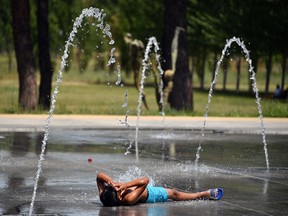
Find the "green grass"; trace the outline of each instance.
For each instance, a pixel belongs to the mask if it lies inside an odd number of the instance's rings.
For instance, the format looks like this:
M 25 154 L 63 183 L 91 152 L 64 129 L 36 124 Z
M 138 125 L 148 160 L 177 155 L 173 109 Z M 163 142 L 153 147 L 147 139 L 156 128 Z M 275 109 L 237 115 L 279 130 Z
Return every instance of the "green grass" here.
M 232 93 L 223 93 L 216 91 L 213 94 L 210 106 L 209 107 L 209 116 L 219 116 L 250 117 L 254 117 L 259 116 L 258 108 L 256 103 L 255 94 L 248 94 L 244 93 L 239 95 Z M 263 113 L 264 117 L 288 117 L 288 111 L 287 102 L 269 99 L 261 99 L 261 106 Z M 199 115 L 203 114 L 204 106 L 206 106 L 207 100 L 207 92 L 199 92 L 195 91 L 195 112 L 200 111 Z M 196 103 L 197 99 L 199 103 Z
M 73 64 L 71 70 L 67 73 L 63 72 L 63 81 L 60 86 L 56 104 L 55 114 L 98 114 L 125 115 L 128 108 L 130 110 L 129 115 L 137 115 L 138 93 L 132 84 L 132 77 L 124 77 L 124 81 L 128 84 L 122 87 L 113 85 L 117 78 L 115 73 L 109 73 L 102 71 L 94 72 L 90 64 L 88 70 L 80 74 Z M 241 81 L 241 93 L 237 94 L 232 91 L 235 87 L 236 77 L 234 71 L 228 74 L 227 86 L 228 92 L 222 93 L 221 74 L 220 72 L 216 88 L 213 94 L 212 100 L 209 109 L 209 116 L 230 116 L 245 117 L 258 116 L 258 112 L 254 94 L 249 94 L 246 92 L 248 88 L 248 76 L 244 77 L 244 71 Z M 2 101 L 0 104 L 0 113 L 27 113 L 27 111 L 23 111 L 18 108 L 18 79 L 15 64 L 11 72 L 6 72 L 5 63 L 5 57 L 0 56 L 0 97 Z M 203 91 L 194 89 L 194 112 L 179 112 L 170 109 L 166 106 L 165 111 L 166 115 L 199 116 L 203 116 L 207 102 L 208 89 L 210 84 L 207 72 L 206 85 L 207 90 Z M 287 101 L 277 101 L 270 98 L 263 98 L 261 102 L 264 117 L 288 117 L 288 110 Z M 155 89 L 151 86 L 152 80 L 149 76 L 146 83 L 149 83 L 144 90 L 147 95 L 147 100 L 149 107 L 149 111 L 142 106 L 142 110 L 141 115 L 159 115 L 158 108 L 155 97 Z M 259 72 L 259 80 L 257 79 L 258 88 L 263 92 L 265 81 L 265 76 Z M 124 101 L 124 96 L 126 89 L 128 92 L 128 107 L 122 108 Z M 47 110 L 38 109 L 32 112 L 36 114 L 47 113 Z M 194 78 L 194 87 L 198 86 L 199 81 L 195 73 Z M 275 83 L 278 75 L 274 75 L 271 81 L 271 87 Z M 58 72 L 56 67 L 54 78 Z

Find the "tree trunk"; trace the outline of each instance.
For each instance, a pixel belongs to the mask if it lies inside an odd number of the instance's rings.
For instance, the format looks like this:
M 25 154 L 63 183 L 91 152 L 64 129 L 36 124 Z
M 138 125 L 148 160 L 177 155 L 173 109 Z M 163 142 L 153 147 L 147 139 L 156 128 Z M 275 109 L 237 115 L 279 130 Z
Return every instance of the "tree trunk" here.
M 38 38 L 39 56 L 39 60 L 40 72 L 41 76 L 39 90 L 39 99 L 38 103 L 41 107 L 45 109 L 49 109 L 50 105 L 51 88 L 52 82 L 52 77 L 53 73 L 51 61 L 50 57 L 49 34 L 48 10 L 49 4 L 49 0 L 38 0 L 37 3 L 37 11 L 38 33 Z
M 178 53 L 176 63 L 176 69 L 175 73 L 173 77 L 173 87 L 168 99 L 168 101 L 171 107 L 177 110 L 192 110 L 193 105 L 192 96 L 192 89 L 191 76 L 189 72 L 189 65 L 187 37 L 187 23 L 186 10 L 188 2 L 187 0 L 176 1 L 174 0 L 164 0 L 164 16 L 165 22 L 163 44 L 163 56 L 164 62 L 163 67 L 164 71 L 168 69 L 172 69 L 171 54 L 170 49 L 176 27 L 179 27 L 183 30 L 179 32 L 178 45 Z
M 287 66 L 287 54 L 285 50 L 282 55 L 282 73 L 281 84 L 281 88 L 284 92 L 285 84 L 285 77 Z
M 204 51 L 201 55 L 200 53 L 200 67 L 199 65 L 201 77 L 200 85 L 200 89 L 203 90 L 204 90 L 205 86 L 205 66 L 206 58 L 206 54 Z
M 272 54 L 270 51 L 267 59 L 266 62 L 266 79 L 265 90 L 265 94 L 268 95 L 269 91 L 270 78 L 272 67 Z
M 240 89 L 240 82 L 241 68 L 241 56 L 238 56 L 236 60 L 237 73 L 236 88 L 236 92 L 239 93 Z
M 29 13 L 30 9 L 29 4 L 29 0 L 12 0 L 11 3 L 12 14 L 13 22 L 12 20 L 14 41 L 18 72 L 19 76 L 19 106 L 24 109 L 31 110 L 35 109 L 37 105 L 37 92 L 36 73 L 33 52 L 32 42 L 30 36 Z
M 193 104 L 194 98 L 193 91 L 193 87 L 194 75 L 193 77 L 194 73 L 193 74 L 194 70 L 194 67 L 195 63 L 193 58 L 191 58 L 191 68 L 190 72 L 191 70 L 190 76 L 191 80 L 190 81 L 191 85 L 189 87 L 191 92 L 190 96 L 191 94 L 191 110 L 194 110 L 194 102 Z

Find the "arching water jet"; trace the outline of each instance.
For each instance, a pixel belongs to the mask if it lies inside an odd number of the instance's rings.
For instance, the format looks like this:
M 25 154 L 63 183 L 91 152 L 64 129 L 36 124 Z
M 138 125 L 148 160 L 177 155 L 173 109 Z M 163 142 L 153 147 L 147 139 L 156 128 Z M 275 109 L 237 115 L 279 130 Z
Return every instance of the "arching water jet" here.
M 259 115 L 261 132 L 262 136 L 263 146 L 265 157 L 265 159 L 267 170 L 269 170 L 269 160 L 267 147 L 265 131 L 263 120 L 263 117 L 261 105 L 259 94 L 256 82 L 256 76 L 249 53 L 243 41 L 242 42 L 239 38 L 233 37 L 227 41 L 223 50 L 222 49 L 222 54 L 220 59 L 217 63 L 217 65 L 213 81 L 211 82 L 210 89 L 208 95 L 208 102 L 207 102 L 205 110 L 203 126 L 201 130 L 201 138 L 197 150 L 195 162 L 195 166 L 197 167 L 200 156 L 200 152 L 202 148 L 201 146 L 203 138 L 205 134 L 206 122 L 207 122 L 209 107 L 211 100 L 213 92 L 214 87 L 217 81 L 217 77 L 219 70 L 221 64 L 223 60 L 227 50 L 231 45 L 234 42 L 241 47 L 245 55 L 246 60 L 249 65 L 249 68 L 250 78 L 252 81 L 252 85 L 254 93 L 255 93 L 256 101 L 257 106 Z
M 146 78 L 146 72 L 149 68 L 149 54 L 152 50 L 153 46 L 154 47 L 154 51 L 156 54 L 156 58 L 158 66 L 158 70 L 160 71 L 160 82 L 158 92 L 160 96 L 160 99 L 159 104 L 160 102 L 162 108 L 161 113 L 161 114 L 164 118 L 165 113 L 164 112 L 164 107 L 163 90 L 162 92 L 163 86 L 162 78 L 163 72 L 160 62 L 160 57 L 158 53 L 159 49 L 159 47 L 157 41 L 155 37 L 150 37 L 147 45 L 145 51 L 144 58 L 142 62 L 142 69 L 141 80 L 140 85 L 138 102 L 137 113 L 136 127 L 135 138 L 135 149 L 136 159 L 137 161 L 139 157 L 138 148 L 138 140 L 139 122 L 141 111 L 142 99 L 144 87 L 144 83 Z
M 61 64 L 57 77 L 54 91 L 52 95 L 51 105 L 46 122 L 44 130 L 44 137 L 42 141 L 41 151 L 37 167 L 38 167 L 35 178 L 35 182 L 34 187 L 31 203 L 30 205 L 29 216 L 31 216 L 33 212 L 34 204 L 36 196 L 39 178 L 42 171 L 42 165 L 44 158 L 47 142 L 49 134 L 49 130 L 55 107 L 58 91 L 59 93 L 59 86 L 62 81 L 62 73 L 67 64 L 67 59 L 69 55 L 69 47 L 71 46 L 75 36 L 77 32 L 79 27 L 81 27 L 82 22 L 85 17 L 93 17 L 100 23 L 96 26 L 103 32 L 104 37 L 108 36 L 110 40 L 109 45 L 114 45 L 114 40 L 112 39 L 112 35 L 110 31 L 110 26 L 103 20 L 106 15 L 103 11 L 97 8 L 87 8 L 82 10 L 82 12 L 75 20 L 73 25 L 73 29 L 70 33 L 69 37 L 65 45 L 64 53 L 62 57 Z M 113 55 L 115 48 L 112 48 L 110 54 L 110 58 L 108 62 L 108 66 L 115 63 L 115 59 Z M 118 79 L 116 83 L 121 80 L 119 76 L 119 71 L 118 73 Z M 118 66 L 118 72 L 120 69 Z

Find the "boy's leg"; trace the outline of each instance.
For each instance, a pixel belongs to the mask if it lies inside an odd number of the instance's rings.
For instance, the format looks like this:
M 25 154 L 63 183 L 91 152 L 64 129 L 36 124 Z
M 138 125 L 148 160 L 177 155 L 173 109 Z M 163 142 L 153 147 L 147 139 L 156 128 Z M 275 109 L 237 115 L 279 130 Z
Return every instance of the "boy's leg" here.
M 208 191 L 199 192 L 193 193 L 189 193 L 178 191 L 174 189 L 170 189 L 166 188 L 166 190 L 168 194 L 168 198 L 173 200 L 178 201 L 192 200 L 204 198 L 209 198 L 210 196 L 210 192 Z

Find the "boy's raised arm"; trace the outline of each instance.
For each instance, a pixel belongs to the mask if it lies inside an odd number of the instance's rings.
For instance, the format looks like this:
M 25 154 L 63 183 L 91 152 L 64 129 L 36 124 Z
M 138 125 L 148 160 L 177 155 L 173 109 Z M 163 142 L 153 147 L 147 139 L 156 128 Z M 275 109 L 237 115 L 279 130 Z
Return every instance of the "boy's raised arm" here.
M 149 179 L 145 177 L 141 178 L 140 178 L 133 180 L 132 181 L 121 184 L 120 188 L 118 189 L 122 190 L 121 189 L 123 190 L 134 187 L 140 187 L 144 185 L 146 187 L 148 185 L 149 181 Z
M 97 174 L 97 178 L 96 179 L 99 192 L 99 194 L 101 194 L 105 188 L 105 183 L 109 184 L 112 183 L 113 183 L 113 181 L 109 176 L 104 173 L 101 172 Z

